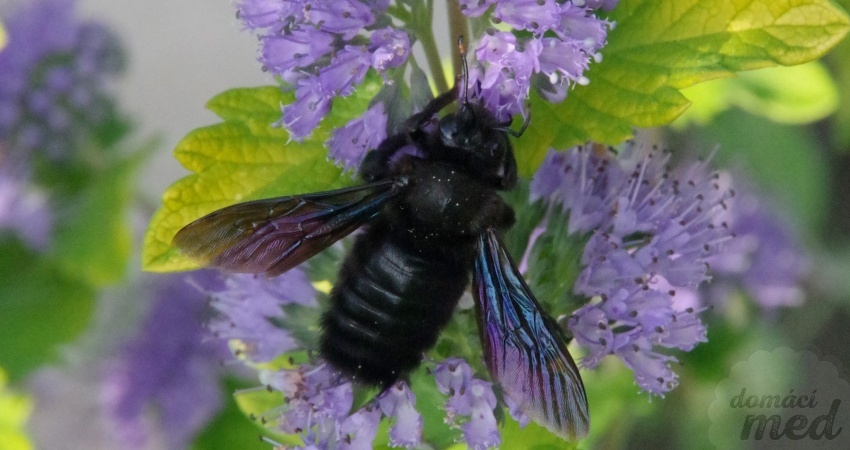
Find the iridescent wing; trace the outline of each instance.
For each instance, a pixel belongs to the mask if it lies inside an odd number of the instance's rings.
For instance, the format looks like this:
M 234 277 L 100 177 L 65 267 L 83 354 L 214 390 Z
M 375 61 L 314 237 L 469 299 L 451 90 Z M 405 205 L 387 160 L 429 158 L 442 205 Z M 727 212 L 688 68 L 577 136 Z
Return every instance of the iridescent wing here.
M 479 247 L 474 269 L 474 290 L 480 335 L 486 363 L 493 378 L 525 414 L 554 433 L 566 439 L 575 440 L 586 436 L 589 428 L 589 412 L 584 387 L 577 368 L 566 347 L 563 337 L 554 320 L 544 313 L 494 231 L 489 229 L 479 236 Z
M 376 215 L 387 202 L 403 191 L 407 183 L 407 179 L 388 179 L 376 182 L 338 190 L 253 201 L 226 207 L 201 218 L 182 228 L 174 237 L 173 244 L 188 256 L 209 266 L 235 272 L 262 273 L 273 276 L 283 273 L 308 259 L 350 233 Z

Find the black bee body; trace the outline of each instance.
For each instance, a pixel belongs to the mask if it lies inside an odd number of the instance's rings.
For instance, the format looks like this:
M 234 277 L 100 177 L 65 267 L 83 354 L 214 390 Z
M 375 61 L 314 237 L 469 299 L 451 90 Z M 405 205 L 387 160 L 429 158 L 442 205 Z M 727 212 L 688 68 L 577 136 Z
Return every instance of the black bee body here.
M 566 348 L 566 341 L 555 320 L 545 314 L 498 236 L 514 223 L 514 212 L 497 193 L 517 184 L 517 166 L 507 134 L 513 134 L 486 109 L 463 98 L 456 113 L 444 116 L 434 128 L 432 117 L 459 97 L 456 88 L 432 101 L 404 124 L 403 131 L 390 137 L 366 155 L 359 173 L 365 183 L 348 188 L 251 201 L 222 208 L 190 223 L 174 236 L 174 245 L 203 264 L 227 270 L 275 276 L 292 269 L 359 228 L 363 228 L 343 262 L 321 322 L 320 354 L 331 366 L 361 383 L 388 387 L 416 368 L 449 320 L 462 294 L 471 283 L 483 359 L 494 382 L 529 417 L 563 438 L 573 440 L 586 436 L 589 425 L 587 400 L 577 366 Z
M 352 250 L 344 261 L 327 310 L 322 320 L 321 355 L 335 367 L 359 381 L 386 387 L 418 366 L 424 352 L 433 346 L 470 281 L 478 235 L 487 227 L 505 228 L 513 223 L 513 213 L 496 193 L 497 186 L 487 182 L 459 163 L 410 158 L 401 163 L 402 168 L 390 176 L 407 176 L 407 191 L 400 199 L 387 205 L 362 234 L 358 235 Z

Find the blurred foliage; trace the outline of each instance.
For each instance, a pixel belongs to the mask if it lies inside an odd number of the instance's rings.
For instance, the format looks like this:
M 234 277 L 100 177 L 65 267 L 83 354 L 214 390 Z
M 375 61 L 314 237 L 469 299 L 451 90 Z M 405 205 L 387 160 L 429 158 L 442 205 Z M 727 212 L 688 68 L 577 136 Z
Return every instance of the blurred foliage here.
M 254 450 L 268 450 L 270 446 L 258 438 L 263 434 L 263 429 L 258 425 L 246 420 L 243 412 L 238 403 L 232 398 L 228 398 L 221 412 L 207 425 L 205 430 L 195 440 L 192 450 L 210 450 L 231 449 Z M 245 387 L 244 383 L 231 379 L 226 379 L 223 388 L 225 392 L 233 392 Z M 278 398 L 278 403 L 282 399 Z
M 5 343 L 0 358 L 0 366 L 4 366 L 15 381 L 32 369 L 56 358 L 56 345 L 72 341 L 89 324 L 98 290 L 121 281 L 126 277 L 131 250 L 131 233 L 128 214 L 132 205 L 135 174 L 153 147 L 149 143 L 128 153 L 117 144 L 131 130 L 126 121 L 115 119 L 98 131 L 99 136 L 81 149 L 68 161 L 40 161 L 35 168 L 34 178 L 48 192 L 51 211 L 56 218 L 50 244 L 45 253 L 39 253 L 25 246 L 16 236 L 3 234 L 0 238 L 0 314 L 0 338 Z
M 63 270 L 55 261 L 41 257 L 15 240 L 0 241 L 0 291 L 0 336 L 3 346 L 0 356 L 0 366 L 5 367 L 12 380 L 17 380 L 36 367 L 55 358 L 57 344 L 70 341 L 87 327 L 93 309 L 96 290 L 93 286 Z
M 839 90 L 840 102 L 842 106 L 837 112 L 831 127 L 834 141 L 833 144 L 839 151 L 845 152 L 850 151 L 850 106 L 850 62 L 850 40 L 844 38 L 830 53 L 825 59 L 827 63 L 834 73 L 837 79 L 841 81 L 837 85 Z M 850 0 L 835 0 L 846 10 L 850 10 Z
M 6 375 L 2 367 L 0 367 L 0 449 L 7 450 L 31 450 L 32 446 L 27 437 L 24 431 L 26 421 L 32 408 L 30 399 L 23 395 L 14 392 L 8 389 Z
M 718 115 L 715 120 L 698 130 L 693 130 L 686 138 L 692 147 L 704 149 L 720 146 L 714 166 L 732 169 L 734 175 L 746 179 L 748 183 L 767 193 L 767 201 L 774 203 L 801 228 L 816 233 L 825 218 L 828 201 L 828 191 L 830 183 L 826 159 L 818 145 L 817 131 L 797 126 L 786 126 L 757 115 L 749 114 L 739 109 L 732 109 Z
M 691 122 L 697 125 L 704 125 L 710 122 L 716 115 L 733 107 L 738 107 L 751 114 L 763 116 L 773 121 L 792 124 L 803 124 L 823 119 L 837 110 L 839 103 L 839 91 L 827 69 L 821 62 L 816 61 L 798 66 L 764 69 L 740 73 L 733 77 L 714 80 L 685 89 L 682 92 L 692 104 L 672 125 L 676 127 L 681 127 Z

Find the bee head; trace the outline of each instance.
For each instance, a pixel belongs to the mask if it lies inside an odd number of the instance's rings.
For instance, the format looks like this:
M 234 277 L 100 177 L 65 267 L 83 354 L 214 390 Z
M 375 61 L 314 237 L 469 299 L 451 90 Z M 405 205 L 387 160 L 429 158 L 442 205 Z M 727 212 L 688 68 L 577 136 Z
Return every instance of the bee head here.
M 437 132 L 442 145 L 452 155 L 444 155 L 450 159 L 461 162 L 471 171 L 488 180 L 494 180 L 498 187 L 508 189 L 516 183 L 516 163 L 508 136 L 508 124 L 502 123 L 481 103 L 476 100 L 470 101 L 468 96 L 469 72 L 466 60 L 466 53 L 461 35 L 458 44 L 461 57 L 462 67 L 460 104 L 457 112 L 447 115 L 440 119 Z
M 516 178 L 515 170 L 516 164 L 508 135 L 493 114 L 482 105 L 477 103 L 463 102 L 457 112 L 445 116 L 440 120 L 438 130 L 440 140 L 446 151 L 445 157 L 466 166 L 468 170 L 487 180 L 493 180 L 500 188 L 511 188 Z
M 506 152 L 507 141 L 505 132 L 500 129 L 498 122 L 492 114 L 481 105 L 464 101 L 456 113 L 444 116 L 439 123 L 439 132 L 442 145 L 484 159 L 501 160 Z

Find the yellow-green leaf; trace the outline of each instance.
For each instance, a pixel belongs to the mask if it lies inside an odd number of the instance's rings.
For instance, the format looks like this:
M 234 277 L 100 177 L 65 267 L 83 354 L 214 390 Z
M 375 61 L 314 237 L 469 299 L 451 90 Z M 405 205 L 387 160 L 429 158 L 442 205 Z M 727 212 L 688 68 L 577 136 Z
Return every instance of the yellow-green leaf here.
M 4 370 L 0 366 L 0 448 L 7 450 L 29 450 L 33 448 L 27 437 L 25 431 L 26 422 L 32 409 L 32 402 L 28 397 L 16 393 L 8 389 L 7 384 L 7 378 Z
M 523 137 L 518 158 L 521 172 L 527 176 L 540 164 L 549 146 L 561 149 L 590 140 L 614 144 L 632 136 L 632 127 L 649 127 L 668 124 L 686 109 L 690 103 L 678 90 L 704 81 L 729 76 L 735 72 L 779 65 L 794 65 L 811 61 L 821 56 L 843 38 L 850 26 L 850 19 L 845 12 L 828 0 L 622 0 L 611 15 L 618 25 L 609 33 L 607 46 L 602 50 L 605 60 L 592 66 L 586 75 L 591 81 L 589 85 L 576 87 L 563 103 L 555 105 L 533 96 L 531 109 L 538 122 L 530 139 Z
M 175 157 L 182 165 L 194 173 L 174 183 L 163 195 L 163 204 L 152 219 L 145 237 L 143 252 L 143 268 L 152 271 L 171 271 L 197 268 L 197 263 L 188 259 L 171 246 L 171 240 L 178 230 L 199 217 L 226 206 L 249 200 L 332 189 L 352 182 L 351 177 L 342 174 L 342 170 L 328 160 L 324 143 L 332 130 L 363 111 L 380 86 L 377 77 L 370 77 L 351 97 L 334 99 L 333 112 L 311 136 L 302 142 L 290 141 L 287 131 L 271 125 L 280 117 L 280 105 L 292 102 L 292 93 L 284 93 L 277 87 L 268 87 L 233 89 L 214 97 L 207 106 L 224 120 L 220 123 L 192 131 L 176 146 Z
M 822 119 L 835 112 L 839 104 L 839 96 L 838 89 L 829 73 L 822 63 L 816 61 L 806 64 L 790 67 L 771 68 L 741 73 L 739 76 L 710 81 L 693 86 L 681 91 L 694 104 L 672 124 L 676 126 L 682 126 L 692 122 L 702 125 L 706 124 L 717 114 L 733 106 L 739 107 L 752 114 L 766 117 L 777 122 L 791 124 L 803 124 Z

